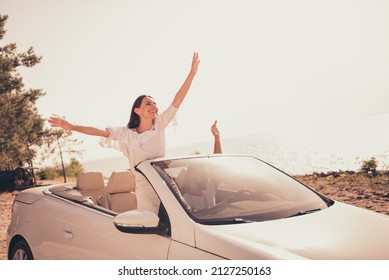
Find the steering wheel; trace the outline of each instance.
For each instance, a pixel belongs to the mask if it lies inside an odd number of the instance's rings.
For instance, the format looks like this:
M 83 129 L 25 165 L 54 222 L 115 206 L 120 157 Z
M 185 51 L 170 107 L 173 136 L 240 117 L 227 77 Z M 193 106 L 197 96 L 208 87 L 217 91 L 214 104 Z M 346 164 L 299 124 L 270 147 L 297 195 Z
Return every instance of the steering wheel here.
M 197 214 L 201 214 L 219 210 L 224 208 L 231 202 L 240 201 L 238 200 L 243 200 L 243 197 L 248 195 L 252 195 L 253 193 L 252 191 L 245 189 L 243 189 L 225 198 L 220 202 L 210 207 L 202 209 L 193 209 L 193 212 Z
M 248 195 L 252 195 L 253 193 L 253 192 L 247 189 L 243 189 L 227 197 L 226 200 L 229 202 L 233 202 L 241 200 Z

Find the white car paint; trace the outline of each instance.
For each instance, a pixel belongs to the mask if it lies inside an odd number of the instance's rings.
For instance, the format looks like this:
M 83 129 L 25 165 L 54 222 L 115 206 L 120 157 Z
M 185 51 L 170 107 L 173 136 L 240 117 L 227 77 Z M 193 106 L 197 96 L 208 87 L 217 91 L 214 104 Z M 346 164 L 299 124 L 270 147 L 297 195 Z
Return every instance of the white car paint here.
M 388 223 L 388 217 L 371 211 L 336 202 L 332 207 L 307 215 L 296 217 L 270 221 L 237 225 L 209 226 L 197 225 L 196 230 L 196 246 L 207 251 L 220 253 L 228 258 L 243 258 L 251 253 L 252 258 L 271 259 L 297 259 L 301 258 L 310 259 L 365 259 L 369 260 L 376 259 L 389 259 L 389 243 L 384 241 L 389 235 L 389 226 L 382 226 Z M 268 253 L 259 256 L 258 251 Z M 240 252 L 245 252 L 240 256 L 236 256 Z M 231 246 L 235 247 L 234 251 Z
M 150 212 L 135 210 L 119 214 L 103 211 L 56 196 L 49 191 L 52 186 L 33 188 L 21 192 L 15 199 L 11 222 L 7 232 L 7 245 L 10 247 L 18 236 L 24 238 L 32 252 L 34 259 L 389 259 L 389 243 L 385 241 L 389 235 L 389 217 L 377 213 L 338 202 L 323 210 L 300 216 L 257 222 L 212 225 L 199 223 L 186 211 L 166 184 L 151 165 L 152 161 L 145 161 L 137 167 L 148 178 L 163 203 L 170 220 L 170 234 L 122 232 L 114 224 L 145 226 L 146 221 L 154 229 L 158 218 Z M 70 188 L 73 184 L 61 185 Z

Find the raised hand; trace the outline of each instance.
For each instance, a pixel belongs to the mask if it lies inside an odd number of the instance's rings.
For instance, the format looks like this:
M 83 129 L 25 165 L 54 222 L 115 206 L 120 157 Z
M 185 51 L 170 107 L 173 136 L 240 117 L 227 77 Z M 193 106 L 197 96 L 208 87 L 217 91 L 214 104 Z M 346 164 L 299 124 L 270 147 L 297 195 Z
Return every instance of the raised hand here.
M 200 62 L 198 53 L 196 51 L 193 55 L 191 69 L 191 73 L 195 75 L 197 72 L 198 66 Z
M 217 120 L 215 120 L 211 127 L 211 131 L 214 137 L 219 138 L 220 138 L 220 133 L 217 127 Z
M 62 128 L 66 130 L 73 130 L 74 125 L 70 123 L 64 118 L 60 117 L 56 115 L 52 115 L 48 120 L 52 127 L 58 127 Z
M 211 131 L 214 137 L 214 153 L 216 154 L 220 154 L 222 153 L 222 149 L 221 144 L 220 135 L 219 131 L 217 127 L 217 121 L 215 120 L 211 127 Z

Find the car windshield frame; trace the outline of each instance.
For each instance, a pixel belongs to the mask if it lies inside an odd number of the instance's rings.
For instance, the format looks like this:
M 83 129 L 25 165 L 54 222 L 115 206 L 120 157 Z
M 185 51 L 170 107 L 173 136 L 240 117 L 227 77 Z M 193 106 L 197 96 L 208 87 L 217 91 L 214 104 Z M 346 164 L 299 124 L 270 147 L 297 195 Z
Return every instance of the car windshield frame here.
M 332 205 L 333 201 L 297 180 L 291 176 L 271 165 L 253 156 L 237 155 L 216 156 L 199 156 L 175 159 L 165 159 L 151 162 L 151 165 L 165 182 L 181 206 L 194 221 L 203 224 L 228 224 L 269 221 L 317 212 Z

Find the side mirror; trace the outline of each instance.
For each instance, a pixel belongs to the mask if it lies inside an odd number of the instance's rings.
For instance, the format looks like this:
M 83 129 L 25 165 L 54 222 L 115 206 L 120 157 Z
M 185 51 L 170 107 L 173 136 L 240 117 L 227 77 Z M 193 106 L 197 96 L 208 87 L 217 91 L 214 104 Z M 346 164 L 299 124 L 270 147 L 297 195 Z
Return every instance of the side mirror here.
M 137 209 L 138 210 L 133 210 L 125 212 L 119 214 L 114 218 L 113 222 L 116 228 L 120 231 L 128 233 L 148 234 L 152 234 L 161 233 L 163 230 L 158 227 L 159 223 L 159 217 L 150 211 Z

